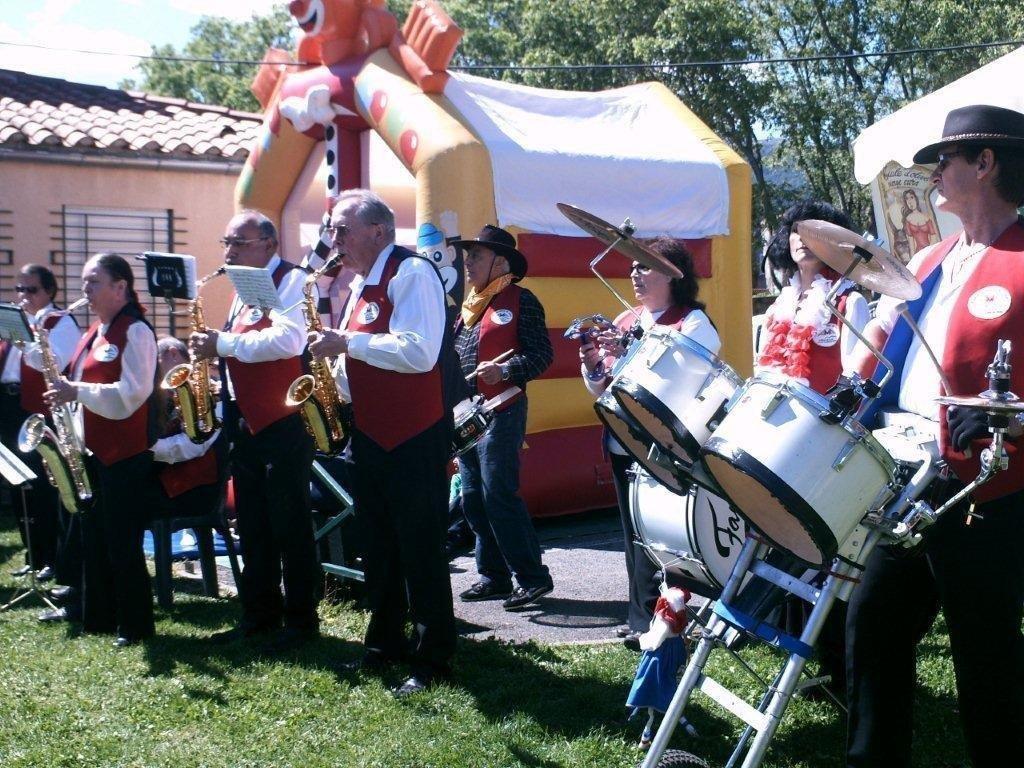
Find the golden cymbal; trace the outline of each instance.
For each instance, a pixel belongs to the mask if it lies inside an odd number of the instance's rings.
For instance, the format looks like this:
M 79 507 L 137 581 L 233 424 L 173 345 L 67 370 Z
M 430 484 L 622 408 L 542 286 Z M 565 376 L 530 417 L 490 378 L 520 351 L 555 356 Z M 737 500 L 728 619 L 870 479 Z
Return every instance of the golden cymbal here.
M 934 399 L 939 403 L 950 406 L 981 409 L 987 412 L 1001 414 L 1024 413 L 1024 402 L 1018 399 L 1006 400 L 1000 400 L 977 396 L 942 396 Z
M 581 229 L 631 260 L 655 270 L 672 278 L 679 278 L 683 276 L 681 271 L 669 261 L 632 236 L 633 229 L 627 218 L 622 228 L 616 227 L 594 215 L 574 206 L 564 203 L 556 203 L 558 208 L 562 214 Z
M 921 287 L 914 275 L 895 257 L 878 245 L 851 231 L 829 222 L 818 220 L 804 220 L 796 224 L 797 232 L 808 247 L 820 260 L 841 274 L 845 274 L 854 262 L 859 261 L 848 278 L 864 287 L 882 294 L 911 302 L 921 296 Z M 857 254 L 865 258 L 858 260 Z

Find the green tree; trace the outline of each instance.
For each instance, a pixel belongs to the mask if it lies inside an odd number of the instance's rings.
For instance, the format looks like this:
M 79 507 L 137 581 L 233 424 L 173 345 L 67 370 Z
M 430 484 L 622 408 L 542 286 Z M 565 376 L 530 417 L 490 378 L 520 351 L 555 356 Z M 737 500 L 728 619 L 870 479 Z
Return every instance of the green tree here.
M 153 46 L 152 55 L 210 60 L 193 62 L 153 59 L 141 61 L 138 67 L 142 75 L 138 82 L 128 81 L 121 86 L 161 95 L 183 98 L 193 102 L 220 105 L 239 110 L 259 112 L 260 106 L 248 89 L 259 64 L 226 63 L 238 61 L 259 62 L 269 46 L 294 51 L 294 20 L 284 6 L 266 16 L 254 16 L 248 21 L 236 21 L 214 16 L 203 17 L 191 30 L 191 38 L 179 52 L 171 46 Z

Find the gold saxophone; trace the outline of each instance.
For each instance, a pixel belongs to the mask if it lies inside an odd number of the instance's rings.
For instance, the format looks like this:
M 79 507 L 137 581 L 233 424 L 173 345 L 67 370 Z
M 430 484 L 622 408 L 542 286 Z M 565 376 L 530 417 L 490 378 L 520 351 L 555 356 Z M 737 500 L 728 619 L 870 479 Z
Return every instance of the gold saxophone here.
M 329 455 L 336 455 L 342 451 L 348 442 L 350 430 L 349 408 L 340 397 L 328 358 L 310 360 L 311 373 L 298 377 L 288 388 L 286 403 L 289 407 L 298 406 L 307 430 L 312 437 L 317 451 Z M 341 256 L 335 253 L 317 270 L 308 276 L 303 287 L 304 298 L 302 308 L 308 333 L 321 333 L 323 328 L 313 294 L 313 289 L 317 280 L 337 263 Z
M 193 357 L 190 363 L 184 363 L 174 367 L 166 374 L 160 388 L 171 391 L 181 417 L 182 429 L 192 442 L 198 444 L 205 443 L 221 424 L 215 413 L 215 400 L 211 389 L 209 363 L 207 359 L 197 360 Z M 200 291 L 206 283 L 226 272 L 226 267 L 222 266 L 197 282 L 195 299 L 191 301 L 188 308 L 191 330 L 200 333 L 207 333 Z
M 92 497 L 92 489 L 85 463 L 87 451 L 76 425 L 75 415 L 70 404 L 61 404 L 50 409 L 55 430 L 50 429 L 43 414 L 35 413 L 30 415 L 19 430 L 18 439 L 19 450 L 25 454 L 35 449 L 40 453 L 49 482 L 57 489 L 63 505 L 70 513 L 81 513 Z M 41 353 L 43 366 L 42 373 L 47 389 L 51 389 L 61 376 L 49 339 L 49 333 L 40 322 L 34 330 L 34 336 Z M 74 303 L 63 312 L 69 314 L 86 303 L 87 299 L 82 298 Z

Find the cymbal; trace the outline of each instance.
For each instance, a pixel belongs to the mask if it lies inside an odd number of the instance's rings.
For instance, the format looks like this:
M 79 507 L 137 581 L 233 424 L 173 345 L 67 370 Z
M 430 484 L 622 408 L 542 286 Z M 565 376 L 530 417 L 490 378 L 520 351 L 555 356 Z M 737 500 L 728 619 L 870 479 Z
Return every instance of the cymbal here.
M 1007 414 L 1020 413 L 1024 412 L 1024 401 L 1016 399 L 1010 400 L 1000 400 L 977 396 L 942 396 L 935 399 L 938 403 L 951 406 L 980 409 L 990 413 Z
M 672 263 L 632 236 L 633 228 L 628 218 L 621 228 L 614 226 L 594 215 L 574 206 L 564 203 L 555 204 L 563 215 L 580 228 L 629 259 L 673 278 L 682 278 L 682 272 Z
M 849 230 L 829 222 L 818 220 L 804 220 L 796 224 L 797 231 L 801 238 L 820 260 L 843 275 L 855 261 L 855 253 L 871 255 L 868 260 L 861 260 L 849 276 L 851 280 L 873 291 L 902 300 L 913 301 L 921 296 L 922 290 L 917 280 L 898 259 L 876 244 Z

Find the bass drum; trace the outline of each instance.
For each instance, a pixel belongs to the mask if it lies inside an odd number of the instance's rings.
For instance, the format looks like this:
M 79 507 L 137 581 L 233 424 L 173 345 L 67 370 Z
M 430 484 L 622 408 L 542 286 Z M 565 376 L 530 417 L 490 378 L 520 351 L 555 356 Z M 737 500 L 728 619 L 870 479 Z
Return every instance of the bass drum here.
M 637 468 L 630 486 L 630 508 L 634 529 L 646 552 L 665 573 L 668 581 L 673 584 L 678 583 L 696 594 L 717 599 L 729 577 L 746 538 L 746 524 L 724 499 L 702 488 L 694 487 L 685 495 L 679 496 L 663 486 L 645 470 Z

